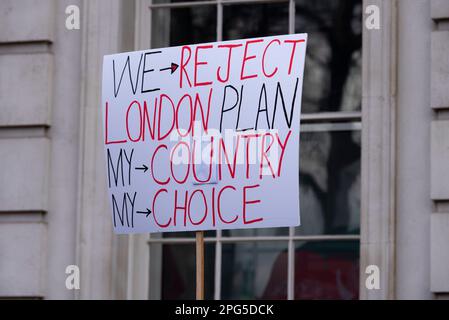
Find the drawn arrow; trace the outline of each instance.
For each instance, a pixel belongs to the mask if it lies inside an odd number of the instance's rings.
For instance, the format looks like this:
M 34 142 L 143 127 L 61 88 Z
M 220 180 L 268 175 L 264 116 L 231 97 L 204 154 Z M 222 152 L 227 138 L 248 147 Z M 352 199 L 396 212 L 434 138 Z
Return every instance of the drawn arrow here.
M 179 65 L 175 63 L 171 63 L 171 66 L 169 67 L 163 68 L 159 70 L 162 71 L 171 70 L 171 74 L 172 74 L 176 71 L 179 66 Z
M 148 217 L 152 212 L 150 209 L 146 208 L 146 211 L 136 211 L 136 213 L 141 214 L 146 214 L 146 217 Z
M 143 170 L 145 173 L 148 169 L 149 168 L 145 165 L 142 165 L 142 167 L 137 167 L 134 169 L 139 170 Z

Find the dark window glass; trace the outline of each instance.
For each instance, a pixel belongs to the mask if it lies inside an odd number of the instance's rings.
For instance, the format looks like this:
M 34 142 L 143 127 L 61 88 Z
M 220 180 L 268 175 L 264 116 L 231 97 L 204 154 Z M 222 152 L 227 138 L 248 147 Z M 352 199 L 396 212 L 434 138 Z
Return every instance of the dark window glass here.
M 300 142 L 300 169 L 299 174 L 300 192 L 301 226 L 296 228 L 296 233 L 301 235 L 332 234 L 358 234 L 360 221 L 360 169 L 361 135 L 360 131 L 325 131 L 323 132 L 307 132 L 301 133 Z
M 328 242 L 325 241 L 321 242 L 300 242 L 296 243 L 295 258 L 295 272 L 294 299 L 341 299 L 345 300 L 358 299 L 359 293 L 359 245 L 358 241 L 336 241 Z
M 196 235 L 194 231 L 185 231 L 181 232 L 168 232 L 162 233 L 162 236 L 165 238 L 194 238 Z M 215 230 L 209 230 L 204 232 L 204 236 L 207 237 L 214 237 L 217 235 L 216 234 Z
M 208 1 L 206 0 L 153 0 L 153 4 L 160 4 L 173 3 L 190 2 L 195 2 Z
M 240 237 L 263 236 L 287 236 L 288 234 L 288 228 L 264 228 L 260 229 L 245 229 L 223 230 L 221 235 L 225 236 Z
M 304 112 L 337 111 L 355 111 L 361 109 L 361 72 L 362 2 L 358 0 L 296 0 L 296 8 L 295 31 L 299 33 L 308 33 L 307 53 L 305 65 L 302 106 Z
M 277 35 L 288 33 L 288 5 L 285 3 L 268 3 L 256 5 L 254 4 L 236 5 L 225 5 L 223 11 L 223 40 L 229 40 Z
M 296 0 L 295 33 L 309 33 L 302 101 L 302 112 L 361 111 L 361 68 L 362 0 Z M 350 129 L 351 124 L 315 124 L 302 125 L 308 129 L 301 133 L 300 172 L 299 176 L 300 188 L 301 226 L 294 230 L 297 235 L 360 234 L 360 131 Z M 222 244 L 221 298 L 226 299 L 287 299 L 287 274 L 288 258 L 286 241 L 253 241 Z M 295 241 L 295 268 L 294 299 L 357 299 L 359 294 L 359 241 Z M 152 10 L 152 44 L 153 48 L 216 41 L 217 17 L 216 4 L 186 8 L 158 8 Z M 288 33 L 288 3 L 267 3 L 263 4 L 223 4 L 223 40 L 268 36 Z M 153 244 L 149 247 L 158 247 L 159 260 L 161 299 L 195 299 L 195 244 Z M 206 299 L 212 299 L 214 286 L 215 243 L 207 243 L 206 248 L 205 271 Z M 288 227 L 265 229 L 223 230 L 223 236 L 288 236 Z M 164 233 L 163 238 L 194 237 L 195 232 Z M 181 0 L 154 0 L 154 4 L 177 2 Z M 206 237 L 215 237 L 216 231 L 207 231 Z
M 161 270 L 162 274 L 161 291 L 161 298 L 170 300 L 177 299 L 195 299 L 196 285 L 196 256 L 194 244 L 164 244 L 162 247 L 162 263 Z M 213 299 L 214 295 L 214 278 L 215 244 L 205 244 L 205 268 L 204 273 L 205 283 L 205 299 Z M 160 246 L 160 244 L 152 244 L 150 249 Z
M 199 43 L 216 41 L 216 5 L 201 6 L 186 8 L 177 8 L 173 9 L 163 8 L 153 9 L 152 17 L 153 21 L 152 36 L 152 47 L 155 48 Z
M 222 299 L 286 299 L 287 295 L 287 267 L 288 265 L 287 242 L 271 242 L 262 241 L 258 242 L 248 242 L 228 244 L 223 244 L 222 249 L 222 280 L 221 289 Z

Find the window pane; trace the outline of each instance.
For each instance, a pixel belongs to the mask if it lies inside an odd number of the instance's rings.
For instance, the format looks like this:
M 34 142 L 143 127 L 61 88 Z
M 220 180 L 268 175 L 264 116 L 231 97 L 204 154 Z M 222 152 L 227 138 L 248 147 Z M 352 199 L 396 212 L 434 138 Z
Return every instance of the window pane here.
M 301 235 L 322 234 L 358 234 L 360 222 L 360 173 L 361 135 L 360 131 L 327 131 L 322 132 L 302 132 L 300 139 L 300 172 L 299 176 L 300 192 L 301 226 L 296 228 L 296 233 Z
M 284 236 L 288 235 L 288 228 L 262 228 L 260 229 L 245 229 L 223 230 L 221 234 L 225 237 L 243 237 L 266 236 Z
M 288 5 L 285 3 L 266 3 L 256 5 L 252 4 L 238 5 L 225 5 L 223 11 L 223 39 L 228 40 L 276 35 L 288 33 Z
M 300 242 L 296 244 L 295 257 L 295 278 L 294 295 L 295 299 L 358 299 L 359 293 L 359 245 L 358 241 L 333 241 L 331 242 Z
M 181 232 L 170 232 L 162 233 L 163 238 L 194 238 L 196 237 L 196 233 L 193 231 L 185 231 Z M 217 235 L 216 234 L 215 230 L 207 230 L 209 231 L 204 231 L 204 237 L 214 237 Z
M 288 263 L 287 242 L 249 242 L 229 244 L 223 244 L 222 249 L 222 280 L 221 289 L 222 299 L 286 299 L 287 295 L 287 267 Z
M 362 0 L 317 0 L 313 1 L 305 0 L 296 0 L 296 9 L 295 30 L 299 33 L 308 32 L 307 55 L 305 65 L 303 100 L 303 112 L 332 111 L 352 111 L 361 109 L 361 56 L 362 18 Z
M 207 42 L 211 42 L 216 40 L 216 5 L 208 5 L 196 7 L 171 9 L 165 8 L 152 9 L 153 26 L 152 31 L 152 47 L 155 48 Z
M 153 4 L 160 4 L 173 3 L 190 2 L 195 2 L 208 1 L 206 0 L 153 0 Z
M 194 244 L 164 244 L 162 247 L 162 262 L 161 271 L 162 275 L 161 288 L 161 299 L 195 299 L 196 287 L 196 253 Z M 214 295 L 214 284 L 215 244 L 205 244 L 205 299 L 213 299 Z M 160 246 L 160 244 L 152 244 L 149 248 Z M 150 290 L 155 290 L 151 286 L 150 280 Z

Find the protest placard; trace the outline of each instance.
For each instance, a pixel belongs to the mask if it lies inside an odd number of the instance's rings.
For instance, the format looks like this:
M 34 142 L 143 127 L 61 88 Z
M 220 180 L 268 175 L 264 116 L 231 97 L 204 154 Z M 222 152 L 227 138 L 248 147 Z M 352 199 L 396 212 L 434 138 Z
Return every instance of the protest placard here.
M 299 147 L 301 99 L 307 34 L 289 35 L 181 46 L 124 53 L 105 56 L 103 65 L 102 104 L 106 169 L 114 230 L 118 233 L 137 233 L 292 226 L 299 226 Z

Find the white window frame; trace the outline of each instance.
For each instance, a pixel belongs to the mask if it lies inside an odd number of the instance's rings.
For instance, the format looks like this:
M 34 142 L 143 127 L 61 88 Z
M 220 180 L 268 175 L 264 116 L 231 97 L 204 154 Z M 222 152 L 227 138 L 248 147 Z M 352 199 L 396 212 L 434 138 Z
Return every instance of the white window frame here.
M 135 49 L 150 49 L 151 17 L 148 7 L 152 2 L 148 0 L 113 0 L 103 1 L 83 0 L 82 5 L 82 77 L 79 167 L 79 197 L 77 215 L 77 235 L 76 264 L 81 268 L 81 290 L 75 296 L 82 299 L 108 298 L 148 299 L 149 272 L 159 272 L 153 268 L 149 269 L 148 235 L 114 236 L 111 225 L 104 224 L 110 215 L 106 187 L 100 189 L 97 182 L 105 180 L 103 148 L 101 149 L 100 94 L 102 55 L 125 50 L 119 41 L 123 36 L 123 29 L 128 27 L 121 18 L 130 4 L 135 4 Z M 397 0 L 364 0 L 363 7 L 373 4 L 380 8 L 381 20 L 381 30 L 368 30 L 363 27 L 362 76 L 362 108 L 363 120 L 362 143 L 361 237 L 360 242 L 360 299 L 395 299 L 395 184 L 396 94 Z M 367 265 L 379 265 L 381 273 L 381 286 L 379 290 L 368 290 L 365 286 L 366 275 L 364 271 Z M 319 117 L 323 115 L 303 115 L 304 119 L 308 117 Z
M 160 298 L 161 279 L 161 252 L 160 248 L 149 254 L 148 244 L 191 244 L 195 243 L 195 238 L 163 238 L 159 235 L 135 235 L 130 238 L 129 256 L 130 266 L 139 265 L 140 273 L 129 276 L 128 293 L 129 298 L 144 298 L 156 299 Z M 289 7 L 289 33 L 295 33 L 295 0 L 210 0 L 198 2 L 167 3 L 153 4 L 151 0 L 136 0 L 136 16 L 135 49 L 140 50 L 151 48 L 151 32 L 152 28 L 151 9 L 164 8 L 178 8 L 205 5 L 217 5 L 217 13 L 216 41 L 221 41 L 223 33 L 223 5 L 255 3 L 286 3 Z M 229 243 L 263 241 L 281 241 L 288 242 L 287 299 L 294 299 L 294 291 L 295 241 L 330 241 L 361 240 L 361 235 L 319 235 L 303 236 L 295 235 L 295 228 L 290 228 L 287 236 L 267 236 L 223 237 L 220 230 L 216 230 L 216 236 L 205 238 L 206 243 L 215 243 L 215 270 L 214 299 L 221 299 L 221 265 L 222 243 Z M 326 127 L 326 131 L 353 130 L 361 130 L 362 112 L 322 112 L 318 113 L 309 113 L 301 115 L 302 127 L 301 132 L 320 130 L 319 126 L 333 125 L 333 121 L 344 121 L 333 128 Z M 318 122 L 326 121 L 326 124 L 310 124 L 308 129 L 308 123 Z M 142 274 L 145 270 L 150 270 L 146 276 Z M 129 270 L 136 270 L 134 266 Z M 147 292 L 146 296 L 141 293 Z M 144 285 L 147 285 L 146 291 Z

